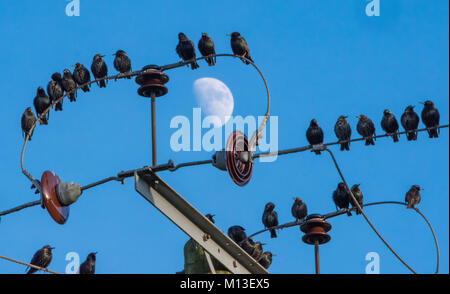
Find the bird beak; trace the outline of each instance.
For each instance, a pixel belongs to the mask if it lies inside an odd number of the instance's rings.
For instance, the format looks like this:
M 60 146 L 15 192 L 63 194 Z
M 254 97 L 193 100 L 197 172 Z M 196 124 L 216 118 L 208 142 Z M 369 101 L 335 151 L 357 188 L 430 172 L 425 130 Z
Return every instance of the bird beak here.
M 54 247 L 50 247 L 52 250 L 56 248 Z
M 421 190 L 425 190 L 423 188 L 419 188 Z
M 344 118 L 348 118 L 348 116 L 344 116 Z
M 422 102 L 419 102 L 419 103 L 424 105 L 426 103 Z
M 98 252 L 94 252 L 95 255 L 99 253 Z
M 76 65 L 72 65 L 72 67 L 76 67 Z
M 278 255 L 272 254 L 272 256 L 276 256 Z
M 102 58 L 106 56 L 105 55 L 101 55 Z
M 356 116 L 356 118 L 360 118 L 360 116 Z
M 231 34 L 226 34 L 226 36 L 231 36 Z

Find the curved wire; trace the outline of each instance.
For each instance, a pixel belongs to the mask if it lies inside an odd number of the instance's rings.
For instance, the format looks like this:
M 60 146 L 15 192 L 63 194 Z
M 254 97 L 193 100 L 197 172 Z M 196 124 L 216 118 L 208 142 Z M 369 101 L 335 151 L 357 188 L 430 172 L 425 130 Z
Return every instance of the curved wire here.
M 400 261 L 412 272 L 415 274 L 417 274 L 412 267 L 409 266 L 396 252 L 382 236 L 371 222 L 364 212 L 353 194 L 344 177 L 332 152 L 328 148 L 324 149 L 330 154 L 334 162 L 336 168 L 351 197 L 353 202 L 354 202 L 359 210 L 362 214 L 366 221 L 372 229 L 383 242 L 389 249 L 397 258 Z
M 49 270 L 46 268 L 41 267 L 31 264 L 23 262 L 10 258 L 3 256 L 0 255 L 0 259 L 2 259 L 13 262 L 23 265 L 25 265 L 32 268 L 43 271 L 54 274 L 60 274 L 60 273 L 50 270 Z
M 424 214 L 417 208 L 413 208 L 426 222 L 429 227 L 434 239 L 436 249 L 437 261 L 436 269 L 435 274 L 439 274 L 440 260 L 440 251 L 438 242 L 437 237 L 433 228 L 431 224 Z M 274 229 L 277 230 L 296 226 L 300 226 L 306 222 L 305 219 L 297 222 L 289 222 L 281 225 L 263 229 L 252 234 L 245 239 L 248 239 L 260 234 Z M 396 204 L 400 205 L 407 206 L 407 204 L 403 202 L 393 201 L 378 201 L 380 202 L 375 202 L 364 204 L 359 208 L 368 206 L 372 206 L 388 204 Z M 327 214 L 323 215 L 323 219 L 327 219 L 339 216 L 347 213 L 346 209 L 335 212 L 331 212 Z M 357 211 L 358 209 L 356 206 L 348 210 L 351 211 Z M 359 210 L 362 211 L 362 209 Z

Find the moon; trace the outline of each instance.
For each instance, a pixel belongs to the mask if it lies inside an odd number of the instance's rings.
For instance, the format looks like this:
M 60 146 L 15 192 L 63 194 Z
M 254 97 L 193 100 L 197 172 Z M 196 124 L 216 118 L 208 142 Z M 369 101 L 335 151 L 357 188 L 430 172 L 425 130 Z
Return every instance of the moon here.
M 197 102 L 205 116 L 212 116 L 212 122 L 215 128 L 223 126 L 229 119 L 233 113 L 234 105 L 234 101 L 233 96 L 229 88 L 221 80 L 207 77 L 198 79 L 193 83 L 193 89 Z

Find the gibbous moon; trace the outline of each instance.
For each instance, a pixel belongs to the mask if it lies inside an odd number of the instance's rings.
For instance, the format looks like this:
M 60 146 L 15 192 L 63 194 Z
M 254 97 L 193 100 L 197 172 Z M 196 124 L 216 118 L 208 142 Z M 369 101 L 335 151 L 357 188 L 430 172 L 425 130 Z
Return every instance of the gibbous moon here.
M 213 78 L 201 78 L 194 81 L 193 88 L 198 105 L 200 106 L 203 113 L 207 116 L 214 116 L 212 120 L 214 127 L 221 127 L 228 121 L 233 112 L 234 106 L 234 101 L 233 96 L 229 88 L 220 80 Z M 230 116 L 227 119 L 226 116 Z

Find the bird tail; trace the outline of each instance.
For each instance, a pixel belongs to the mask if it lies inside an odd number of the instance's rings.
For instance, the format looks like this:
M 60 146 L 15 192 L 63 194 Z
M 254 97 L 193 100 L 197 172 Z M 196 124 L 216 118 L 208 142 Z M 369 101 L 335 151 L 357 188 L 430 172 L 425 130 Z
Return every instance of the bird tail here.
M 106 88 L 106 84 L 105 80 L 100 80 L 99 85 L 100 88 Z
M 408 203 L 407 201 L 407 209 L 409 209 L 414 207 L 413 201 L 409 201 Z
M 86 85 L 82 87 L 83 92 L 89 92 L 90 90 L 88 85 Z
M 395 135 L 394 133 L 392 137 L 394 142 L 399 142 L 399 139 L 397 134 L 395 132 Z
M 271 238 L 277 238 L 276 230 L 274 229 L 272 230 L 270 230 L 271 236 Z
M 72 91 L 69 95 L 69 99 L 71 103 L 72 102 L 76 101 L 75 93 L 73 92 Z
M 366 139 L 366 145 L 365 143 L 366 147 L 368 145 L 375 145 L 374 139 L 371 137 Z
M 437 128 L 433 128 L 435 129 L 429 129 L 428 131 L 430 139 L 431 138 L 437 138 L 439 137 L 438 133 Z
M 191 69 L 193 70 L 199 68 L 199 66 L 197 62 L 195 61 L 197 60 L 193 60 L 193 62 L 191 64 Z
M 40 125 L 48 125 L 48 118 L 49 117 L 45 116 L 40 120 Z
M 63 109 L 62 104 L 63 106 L 62 101 L 61 101 L 57 103 L 55 107 L 55 111 L 62 111 Z
M 346 150 L 350 150 L 349 145 L 350 147 L 350 143 L 348 142 L 344 143 L 341 144 L 341 149 L 339 150 L 343 151 Z
M 240 59 L 247 65 L 251 64 L 250 63 L 250 62 L 244 59 Z M 248 56 L 244 56 L 245 58 L 253 62 L 253 61 L 250 56 L 251 55 L 246 55 Z
M 408 141 L 416 141 L 417 139 L 417 133 L 413 131 L 407 133 L 407 137 Z
M 213 58 L 211 57 L 207 58 L 206 59 L 206 60 L 209 66 L 214 66 L 215 64 L 215 62 Z

